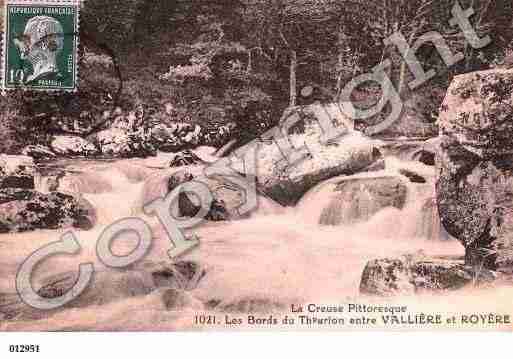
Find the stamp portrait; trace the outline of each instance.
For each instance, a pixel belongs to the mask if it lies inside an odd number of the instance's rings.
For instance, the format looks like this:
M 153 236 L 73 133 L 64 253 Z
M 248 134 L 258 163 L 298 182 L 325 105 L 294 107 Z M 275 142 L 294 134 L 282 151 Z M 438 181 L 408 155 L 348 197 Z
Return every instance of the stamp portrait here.
M 2 84 L 4 90 L 20 88 L 33 90 L 54 91 L 72 91 L 76 89 L 78 72 L 77 66 L 78 36 L 80 4 L 79 0 L 42 1 L 36 0 L 28 1 L 6 0 L 5 7 L 3 55 L 3 79 Z

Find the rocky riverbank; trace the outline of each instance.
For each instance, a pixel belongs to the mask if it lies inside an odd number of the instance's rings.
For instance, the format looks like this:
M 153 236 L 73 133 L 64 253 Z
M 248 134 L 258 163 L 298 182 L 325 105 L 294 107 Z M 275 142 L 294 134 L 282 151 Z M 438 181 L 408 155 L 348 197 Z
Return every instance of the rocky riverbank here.
M 424 259 L 407 262 L 403 259 L 388 258 L 368 263 L 362 279 L 361 290 L 366 293 L 385 295 L 390 293 L 415 292 L 420 288 L 433 290 L 448 289 L 458 289 L 466 285 L 477 285 L 499 279 L 509 281 L 513 270 L 512 264 L 511 217 L 511 204 L 513 197 L 511 182 L 511 147 L 513 88 L 513 71 L 493 70 L 460 75 L 454 79 L 443 102 L 439 119 L 440 137 L 430 143 L 436 147 L 436 201 L 441 222 L 449 234 L 459 240 L 465 249 L 465 258 L 461 261 L 446 261 L 442 263 L 434 259 Z M 425 163 L 432 163 L 432 158 L 425 146 L 414 155 Z

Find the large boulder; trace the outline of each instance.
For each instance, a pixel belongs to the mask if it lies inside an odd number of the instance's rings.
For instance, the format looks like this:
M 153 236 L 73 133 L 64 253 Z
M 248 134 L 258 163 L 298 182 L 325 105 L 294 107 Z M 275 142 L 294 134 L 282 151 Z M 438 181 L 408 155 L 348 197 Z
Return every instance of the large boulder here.
M 93 207 L 84 199 L 57 192 L 45 194 L 30 190 L 24 189 L 4 189 L 0 191 L 0 233 L 17 232 L 29 231 L 39 229 L 54 229 L 70 227 L 74 227 L 87 230 L 92 228 L 96 220 Z
M 403 179 L 398 176 L 385 176 L 354 178 L 342 178 L 327 185 L 331 190 L 331 194 L 321 194 L 330 200 L 324 205 L 318 222 L 323 225 L 331 225 L 352 224 L 369 220 L 373 215 L 387 207 L 403 208 L 406 202 L 407 194 L 407 188 Z
M 203 170 L 204 166 L 188 166 L 178 169 L 171 169 L 154 175 L 147 179 L 142 191 L 141 205 L 143 206 L 148 204 L 159 198 L 165 197 L 173 190 L 182 184 L 193 180 L 204 183 L 210 190 L 213 196 L 214 200 L 206 219 L 214 221 L 221 221 L 240 218 L 241 215 L 238 210 L 244 203 L 244 194 L 238 187 L 222 178 L 205 178 Z M 174 215 L 190 217 L 196 215 L 199 209 L 199 204 L 195 196 L 183 193 L 179 195 L 178 205 L 175 209 Z M 259 214 L 276 214 L 282 207 L 264 195 L 257 193 L 258 207 Z M 245 214 L 241 217 L 247 218 L 250 214 Z
M 444 258 L 429 258 L 420 253 L 412 255 L 406 255 L 399 258 L 388 258 L 373 260 L 368 262 L 363 272 L 360 287 L 360 293 L 365 295 L 378 296 L 413 295 L 429 292 L 433 293 L 460 289 L 468 285 L 481 284 L 494 281 L 497 277 L 496 273 L 488 270 L 475 271 L 472 267 L 465 266 L 463 260 Z
M 98 154 L 98 150 L 96 146 L 92 143 L 80 137 L 76 136 L 54 136 L 51 142 L 51 149 L 57 154 L 63 156 L 71 157 L 78 156 L 86 157 L 93 156 Z
M 206 220 L 221 221 L 230 219 L 233 214 L 227 207 L 227 203 L 240 206 L 242 202 L 236 190 L 219 188 L 220 184 L 218 182 L 204 178 L 203 173 L 203 168 L 199 166 L 189 166 L 179 170 L 170 170 L 163 173 L 158 173 L 150 177 L 146 182 L 143 188 L 142 201 L 141 205 L 144 206 L 152 202 L 157 199 L 166 197 L 172 191 L 184 183 L 194 180 L 200 180 L 206 184 L 212 192 L 214 199 L 211 209 L 206 217 Z M 192 217 L 198 213 L 199 209 L 199 204 L 194 196 L 181 193 L 178 198 L 178 206 L 174 208 L 173 215 Z
M 269 141 L 260 141 L 256 157 L 257 180 L 259 189 L 268 196 L 282 205 L 291 206 L 295 205 L 307 191 L 324 181 L 337 176 L 354 174 L 384 168 L 383 158 L 381 153 L 376 146 L 376 142 L 355 131 L 351 131 L 342 136 L 327 143 L 321 143 L 322 132 L 316 124 L 306 123 L 304 130 L 299 128 L 299 133 L 293 133 L 289 137 L 295 149 L 305 145 L 309 152 L 308 156 L 297 163 L 291 165 L 287 164 L 282 152 L 275 142 Z M 234 165 L 239 171 L 244 172 L 242 164 Z
M 464 245 L 466 250 L 466 264 L 509 273 L 513 272 L 513 145 L 511 139 L 513 135 L 513 71 L 493 70 L 460 75 L 455 78 L 449 88 L 440 113 L 441 148 L 437 157 L 437 199 L 441 220 L 447 231 Z
M 34 189 L 35 185 L 35 180 L 36 170 L 34 162 L 32 158 L 27 156 L 11 156 L 2 154 L 0 157 L 0 189 L 9 188 L 15 188 Z

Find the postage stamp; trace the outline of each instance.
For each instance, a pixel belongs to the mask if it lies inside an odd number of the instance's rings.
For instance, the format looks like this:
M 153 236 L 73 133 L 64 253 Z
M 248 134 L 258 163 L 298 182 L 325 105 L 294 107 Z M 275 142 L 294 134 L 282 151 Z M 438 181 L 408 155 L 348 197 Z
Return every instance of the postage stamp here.
M 57 1 L 39 0 L 5 0 L 4 13 L 3 66 L 2 86 L 4 90 L 20 88 L 45 91 L 74 91 L 77 86 L 78 71 L 77 66 L 80 0 L 61 0 Z

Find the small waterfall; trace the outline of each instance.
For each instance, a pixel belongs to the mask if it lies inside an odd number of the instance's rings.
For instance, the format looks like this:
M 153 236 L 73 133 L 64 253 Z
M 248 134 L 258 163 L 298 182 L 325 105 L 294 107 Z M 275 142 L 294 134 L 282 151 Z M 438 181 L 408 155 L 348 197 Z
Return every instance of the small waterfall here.
M 133 183 L 123 172 L 116 168 L 112 167 L 95 173 L 98 181 L 96 184 L 103 183 L 100 187 L 101 189 L 105 185 L 109 186 L 111 190 L 107 192 L 90 192 L 83 195 L 96 207 L 99 224 L 108 225 L 113 223 L 117 220 L 124 218 L 139 215 L 140 211 L 137 205 L 139 194 L 142 192 L 143 182 Z
M 396 178 L 383 176 L 384 177 L 352 179 L 354 180 L 341 179 L 332 195 L 333 198 L 327 207 L 322 210 L 318 224 L 325 225 L 355 224 L 361 222 L 366 222 L 382 209 L 389 207 L 402 208 L 406 195 L 406 188 Z
M 89 194 L 94 194 L 107 193 L 113 191 L 113 188 L 109 180 L 100 176 L 95 172 L 81 171 L 81 173 L 64 175 L 59 181 L 58 186 L 58 190 L 62 192 Z
M 434 183 L 432 182 L 422 185 L 415 185 L 410 187 L 411 195 L 408 203 L 403 212 L 405 218 L 409 218 L 404 223 L 402 230 L 402 236 L 419 238 L 429 240 L 449 240 L 451 238 L 442 226 L 438 213 L 434 188 Z
M 38 172 L 36 172 L 34 179 L 35 190 L 42 193 L 49 193 L 56 190 L 58 186 L 58 180 L 57 176 L 45 175 L 43 175 Z
M 306 194 L 295 209 L 301 219 L 313 224 L 318 224 L 324 226 L 341 226 L 367 224 L 369 230 L 385 236 L 389 234 L 406 238 L 414 238 L 434 240 L 445 240 L 450 238 L 441 225 L 436 206 L 434 191 L 434 168 L 416 162 L 400 160 L 396 157 L 386 157 L 386 170 L 359 174 L 348 177 L 343 176 L 331 179 L 317 186 Z M 427 183 L 413 183 L 406 177 L 401 174 L 405 170 L 416 174 L 421 178 L 425 179 Z
M 84 198 L 91 203 L 97 213 L 99 225 L 108 225 L 121 218 L 134 215 L 140 213 L 140 208 L 136 205 L 141 192 L 144 181 L 151 174 L 153 170 L 137 162 L 128 160 L 113 162 L 89 161 L 77 162 L 71 164 L 63 163 L 60 169 L 54 168 L 43 175 L 37 174 L 35 181 L 37 191 L 45 193 L 57 191 Z

